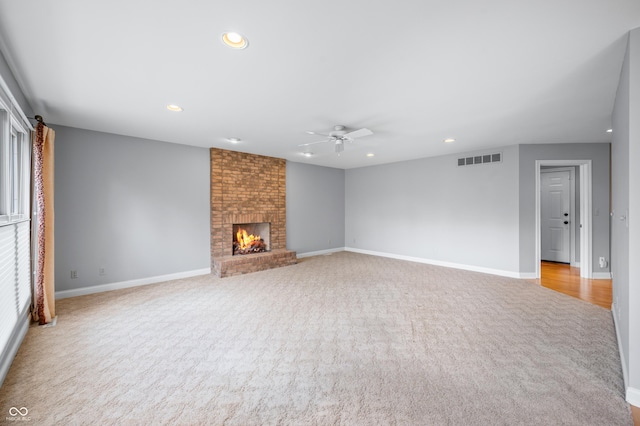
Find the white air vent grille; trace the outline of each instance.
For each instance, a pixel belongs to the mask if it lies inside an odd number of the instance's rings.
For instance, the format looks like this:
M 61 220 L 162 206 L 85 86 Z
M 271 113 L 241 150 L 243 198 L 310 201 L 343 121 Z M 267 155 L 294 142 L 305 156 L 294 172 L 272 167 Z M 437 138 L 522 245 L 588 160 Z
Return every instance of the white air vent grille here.
M 498 162 L 502 162 L 502 153 L 494 153 L 492 154 L 487 154 L 475 156 L 466 157 L 462 158 L 458 158 L 458 166 L 463 166 L 479 164 L 493 163 Z

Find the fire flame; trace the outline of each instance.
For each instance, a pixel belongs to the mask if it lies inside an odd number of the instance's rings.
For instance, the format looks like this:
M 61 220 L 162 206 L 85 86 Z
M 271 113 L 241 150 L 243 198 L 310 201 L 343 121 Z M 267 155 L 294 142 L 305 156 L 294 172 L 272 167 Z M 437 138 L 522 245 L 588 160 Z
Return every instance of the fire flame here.
M 245 229 L 240 228 L 236 233 L 237 239 L 238 244 L 241 249 L 245 249 L 251 246 L 253 242 L 258 242 L 262 239 L 259 235 L 255 236 L 252 234 L 249 235 Z

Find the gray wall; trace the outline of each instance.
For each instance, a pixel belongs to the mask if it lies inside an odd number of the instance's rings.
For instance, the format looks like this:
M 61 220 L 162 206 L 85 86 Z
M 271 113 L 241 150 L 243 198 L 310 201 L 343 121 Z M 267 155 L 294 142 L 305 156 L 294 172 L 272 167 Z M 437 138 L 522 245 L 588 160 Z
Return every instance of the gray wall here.
M 640 262 L 640 228 L 636 215 L 640 215 L 640 119 L 640 41 L 640 28 L 630 32 L 628 45 L 613 112 L 612 173 L 612 261 L 613 283 L 613 315 L 615 316 L 627 389 L 627 400 L 637 406 L 640 406 L 640 308 Z
M 59 291 L 204 269 L 210 267 L 209 199 L 209 151 L 205 149 L 59 126 L 50 125 L 56 131 L 55 156 L 56 291 Z M 70 270 L 78 270 L 78 279 L 70 279 Z M 99 276 L 99 268 L 105 268 L 106 275 Z
M 345 244 L 349 247 L 437 261 L 498 270 L 516 273 L 519 269 L 518 244 L 519 227 L 518 202 L 518 181 L 519 147 L 515 145 L 492 150 L 428 158 L 391 164 L 346 170 L 346 229 Z M 503 162 L 457 167 L 457 158 L 470 155 L 497 152 L 503 152 Z
M 287 248 L 301 254 L 344 247 L 345 225 L 345 174 L 344 170 L 291 162 L 287 162 L 286 177 L 287 217 Z
M 640 228 L 638 219 L 640 215 L 640 157 L 640 27 L 631 32 L 629 49 L 630 75 L 630 89 L 629 154 L 628 159 L 630 163 L 629 170 L 629 259 L 633 259 L 629 266 L 629 299 L 625 306 L 629 311 L 629 353 L 627 358 L 629 362 L 629 386 L 634 389 L 634 404 L 640 407 L 640 270 Z
M 608 272 L 609 267 L 599 268 L 598 257 L 603 256 L 610 260 L 609 233 L 609 193 L 610 171 L 610 144 L 605 143 L 600 144 L 548 144 L 520 145 L 520 188 L 519 192 L 520 206 L 520 242 L 519 246 L 520 260 L 520 271 L 524 273 L 533 273 L 536 269 L 535 261 L 536 257 L 535 248 L 535 160 L 592 160 L 592 223 L 592 266 L 594 272 Z
M 619 343 L 623 353 L 629 353 L 629 239 L 629 231 L 626 225 L 626 221 L 621 221 L 620 218 L 627 215 L 629 210 L 629 161 L 628 157 L 630 148 L 629 144 L 630 116 L 630 73 L 629 50 L 627 50 L 615 102 L 613 115 L 612 164 L 612 221 L 611 225 L 612 239 L 613 306 L 613 313 L 617 318 L 618 331 L 621 338 Z M 625 364 L 624 368 L 628 371 L 628 359 L 622 360 Z

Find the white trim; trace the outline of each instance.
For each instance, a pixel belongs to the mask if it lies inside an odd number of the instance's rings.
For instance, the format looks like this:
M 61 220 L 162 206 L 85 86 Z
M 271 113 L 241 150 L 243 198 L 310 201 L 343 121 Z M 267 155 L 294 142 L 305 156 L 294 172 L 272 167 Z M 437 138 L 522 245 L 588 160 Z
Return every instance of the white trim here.
M 627 388 L 628 380 L 628 374 L 626 366 L 626 361 L 623 349 L 621 345 L 622 340 L 621 338 L 620 331 L 618 323 L 619 321 L 617 315 L 618 310 L 616 304 L 612 302 L 611 311 L 614 323 L 614 327 L 616 335 L 618 346 L 618 350 L 620 358 L 624 384 L 625 388 Z
M 519 277 L 517 278 L 524 279 L 537 279 L 535 272 L 520 272 Z
M 592 163 L 589 159 L 587 163 L 580 166 L 580 186 L 581 190 L 580 205 L 581 241 L 580 242 L 580 257 L 581 261 L 580 276 L 584 278 L 592 278 L 593 274 L 592 257 L 592 176 L 591 168 Z
M 638 389 L 631 387 L 627 387 L 626 390 L 626 401 L 630 404 L 635 406 L 636 407 L 640 407 L 640 389 Z
M 29 306 L 28 304 L 15 327 L 14 331 L 10 340 L 4 351 L 0 353 L 3 356 L 0 359 L 0 387 L 1 387 L 8 373 L 14 359 L 28 331 L 30 322 Z
M 471 271 L 496 275 L 513 278 L 530 278 L 531 274 L 481 267 L 473 265 L 468 265 L 429 259 L 394 254 L 360 249 L 348 247 L 345 247 L 345 251 L 377 256 L 409 261 L 451 268 Z
M 55 292 L 55 299 L 61 299 L 85 295 L 115 290 L 160 283 L 162 282 L 211 274 L 211 268 L 207 268 L 196 270 L 183 272 L 159 276 L 145 278 L 127 281 L 99 285 L 79 288 L 78 289 L 64 290 Z
M 590 279 L 598 280 L 602 279 L 603 280 L 608 279 L 612 279 L 611 272 L 593 272 L 592 274 L 592 278 Z
M 16 111 L 19 115 L 23 122 L 29 130 L 34 130 L 33 126 L 23 111 L 20 105 L 13 95 L 9 87 L 4 80 L 0 74 L 0 90 L 4 92 L 7 96 L 11 105 L 7 106 L 10 117 L 14 116 L 13 115 L 13 111 Z
M 640 407 L 640 389 L 629 386 L 628 387 L 629 379 L 625 354 L 621 345 L 622 340 L 620 335 L 619 320 L 616 314 L 618 311 L 616 304 L 612 303 L 611 309 L 618 346 L 618 350 L 620 358 L 623 376 L 625 391 L 625 399 L 628 403 L 637 407 Z
M 580 222 L 581 226 L 580 247 L 580 276 L 584 278 L 592 278 L 592 173 L 591 168 L 592 160 L 535 160 L 535 258 L 536 278 L 540 278 L 541 270 L 540 266 L 541 260 L 541 233 L 540 190 L 541 166 L 580 166 Z
M 315 256 L 331 254 L 333 253 L 345 251 L 345 247 L 340 247 L 338 248 L 328 249 L 317 251 L 298 254 L 297 253 L 297 258 L 302 258 Z
M 27 217 L 26 218 L 22 218 L 12 222 L 8 223 L 0 223 L 0 227 L 5 226 L 14 225 L 19 224 L 25 222 L 29 222 L 31 219 Z
M 624 356 L 624 352 L 622 349 L 622 340 L 620 337 L 620 328 L 618 325 L 619 321 L 617 313 L 618 309 L 615 303 L 611 303 L 611 315 L 613 318 L 613 326 L 616 330 L 616 338 L 618 341 L 618 352 L 620 355 L 620 363 L 622 367 L 622 380 L 624 380 L 625 395 L 625 399 L 628 403 L 637 407 L 640 407 L 640 390 L 629 386 L 629 373 L 627 370 L 627 361 Z

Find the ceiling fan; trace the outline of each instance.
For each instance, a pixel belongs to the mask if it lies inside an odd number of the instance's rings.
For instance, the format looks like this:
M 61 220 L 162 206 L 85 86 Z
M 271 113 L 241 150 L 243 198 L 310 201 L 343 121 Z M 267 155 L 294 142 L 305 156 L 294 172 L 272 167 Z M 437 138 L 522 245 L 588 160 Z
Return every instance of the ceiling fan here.
M 341 125 L 335 125 L 332 131 L 326 134 L 310 131 L 305 132 L 312 135 L 326 136 L 324 140 L 317 141 L 298 145 L 301 146 L 308 146 L 320 143 L 330 142 L 334 143 L 335 151 L 339 156 L 344 150 L 344 146 L 345 142 L 353 142 L 354 139 L 374 134 L 371 130 L 364 128 L 352 131 L 347 131 L 345 126 Z

